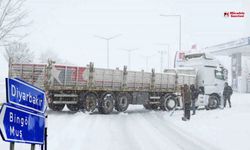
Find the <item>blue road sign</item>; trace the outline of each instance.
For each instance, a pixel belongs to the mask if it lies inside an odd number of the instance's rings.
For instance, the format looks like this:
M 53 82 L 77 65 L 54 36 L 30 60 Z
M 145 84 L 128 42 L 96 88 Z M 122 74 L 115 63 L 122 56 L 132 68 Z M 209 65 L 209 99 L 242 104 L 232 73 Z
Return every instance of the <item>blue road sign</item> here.
M 42 114 L 32 113 L 15 107 L 14 105 L 4 104 L 2 107 L 0 115 L 0 128 L 2 135 L 3 139 L 8 142 L 17 142 L 33 144 L 43 144 L 44 142 L 44 134 L 45 122 L 45 118 Z
M 6 78 L 6 82 L 7 100 L 8 102 L 16 105 L 19 106 L 30 109 L 34 111 L 39 111 L 37 112 L 44 113 L 45 111 L 45 97 L 46 99 L 45 93 L 44 91 L 30 84 L 18 79 L 14 79 Z

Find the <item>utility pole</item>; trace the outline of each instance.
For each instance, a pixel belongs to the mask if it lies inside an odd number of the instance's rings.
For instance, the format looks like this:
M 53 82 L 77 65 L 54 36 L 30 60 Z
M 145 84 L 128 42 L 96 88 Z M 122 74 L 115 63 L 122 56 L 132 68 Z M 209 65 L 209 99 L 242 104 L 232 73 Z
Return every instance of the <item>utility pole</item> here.
M 148 70 L 148 66 L 149 60 L 152 56 L 153 58 L 156 54 L 152 55 L 145 55 L 147 56 L 143 55 L 139 55 L 144 58 L 146 63 L 146 71 L 150 71 Z
M 107 68 L 109 68 L 109 44 L 110 40 L 114 39 L 122 35 L 120 34 L 115 35 L 110 37 L 105 37 L 97 35 L 93 36 L 100 39 L 106 40 L 107 44 Z
M 179 47 L 178 51 L 181 51 L 182 49 L 181 45 L 182 41 L 182 20 L 181 15 L 170 15 L 162 14 L 159 16 L 166 17 L 178 17 L 179 19 Z M 175 61 L 174 63 L 174 68 L 175 66 Z
M 131 69 L 132 69 L 131 66 L 131 53 L 139 49 L 137 48 L 133 48 L 135 49 L 120 49 L 127 52 L 128 54 L 128 70 Z
M 166 46 L 167 46 L 167 62 L 168 60 L 167 67 L 169 70 L 170 66 L 170 45 L 167 43 L 158 43 L 155 45 Z M 166 51 L 165 52 L 166 54 Z

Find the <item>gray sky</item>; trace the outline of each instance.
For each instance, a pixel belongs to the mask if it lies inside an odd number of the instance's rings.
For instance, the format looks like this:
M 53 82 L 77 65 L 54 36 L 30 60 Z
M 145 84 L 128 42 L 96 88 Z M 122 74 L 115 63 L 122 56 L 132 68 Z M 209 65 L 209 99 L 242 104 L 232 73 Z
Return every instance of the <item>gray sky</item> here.
M 118 34 L 123 35 L 110 41 L 110 68 L 121 67 L 127 64 L 127 53 L 121 50 L 121 48 L 140 48 L 132 54 L 131 65 L 133 70 L 146 69 L 146 60 L 140 55 L 154 55 L 149 61 L 149 68 L 155 67 L 157 71 L 160 69 L 159 50 L 167 50 L 166 46 L 157 45 L 157 43 L 166 43 L 170 45 L 171 66 L 173 63 L 174 52 L 178 49 L 179 29 L 179 23 L 178 18 L 165 17 L 161 17 L 160 14 L 180 14 L 182 17 L 182 50 L 189 50 L 192 44 L 196 44 L 200 47 L 203 47 L 229 41 L 243 37 L 250 36 L 250 19 L 248 15 L 250 11 L 250 2 L 238 0 L 142 0 L 62 0 L 27 0 L 25 7 L 30 13 L 29 17 L 34 23 L 26 29 L 31 34 L 22 41 L 29 43 L 30 48 L 35 51 L 37 58 L 42 51 L 51 50 L 62 58 L 77 65 L 85 65 L 91 61 L 98 67 L 106 67 L 106 41 L 94 37 L 94 35 L 106 36 L 109 37 Z M 224 11 L 244 11 L 247 15 L 243 18 L 223 18 Z M 1 55 L 0 61 L 2 73 L 0 73 L 1 81 L 3 81 L 3 77 L 7 75 L 7 64 Z M 167 55 L 164 55 L 164 66 L 167 66 Z

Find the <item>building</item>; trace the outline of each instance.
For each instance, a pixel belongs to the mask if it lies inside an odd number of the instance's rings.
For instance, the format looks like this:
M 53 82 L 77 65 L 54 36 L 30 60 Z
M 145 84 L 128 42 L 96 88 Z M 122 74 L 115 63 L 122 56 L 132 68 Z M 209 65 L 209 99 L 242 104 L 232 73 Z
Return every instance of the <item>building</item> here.
M 250 37 L 246 37 L 248 38 L 243 38 L 233 41 L 205 48 L 205 51 L 216 55 L 229 56 L 231 59 L 231 81 L 230 81 L 234 90 L 240 92 L 246 92 L 250 93 Z

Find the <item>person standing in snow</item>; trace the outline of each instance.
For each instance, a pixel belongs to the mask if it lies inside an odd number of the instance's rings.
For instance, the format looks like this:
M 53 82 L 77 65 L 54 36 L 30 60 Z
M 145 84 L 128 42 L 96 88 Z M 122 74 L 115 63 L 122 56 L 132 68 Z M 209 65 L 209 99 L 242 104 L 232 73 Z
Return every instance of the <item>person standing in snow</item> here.
M 232 89 L 228 84 L 226 81 L 225 84 L 223 92 L 224 103 L 224 107 L 226 107 L 226 102 L 228 101 L 230 109 L 231 107 L 231 103 L 230 98 L 231 100 L 231 95 L 233 94 L 233 90 Z
M 184 117 L 182 119 L 183 121 L 190 120 L 190 114 L 191 98 L 191 93 L 189 88 L 187 84 L 185 84 L 182 90 L 182 94 L 181 92 L 182 95 L 184 107 Z
M 192 107 L 192 111 L 193 111 L 192 115 L 195 115 L 196 110 L 195 101 L 198 96 L 198 91 L 193 84 L 190 86 L 191 95 Z

